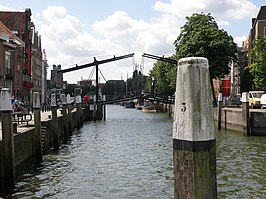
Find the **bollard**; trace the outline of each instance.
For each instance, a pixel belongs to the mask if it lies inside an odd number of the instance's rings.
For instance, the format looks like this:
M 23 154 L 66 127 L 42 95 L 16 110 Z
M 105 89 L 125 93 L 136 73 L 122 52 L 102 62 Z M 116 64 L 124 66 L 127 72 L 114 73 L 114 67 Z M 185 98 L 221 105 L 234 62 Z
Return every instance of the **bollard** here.
M 82 100 L 81 95 L 78 95 L 79 101 L 79 107 L 80 113 L 79 111 L 80 123 L 80 127 L 84 126 L 83 125 L 83 113 Z
M 78 94 L 76 97 L 76 119 L 77 129 L 80 129 L 81 128 L 81 124 L 80 117 L 81 119 L 80 114 L 81 110 L 80 109 L 80 99 Z
M 173 157 L 174 173 L 174 198 L 190 199 L 197 198 L 217 198 L 216 165 L 216 147 L 214 123 L 214 117 L 212 103 L 212 99 L 209 74 L 208 61 L 206 58 L 194 57 L 180 59 L 178 63 L 176 89 L 175 112 L 173 128 L 173 147 L 174 153 Z
M 63 121 L 63 131 L 64 143 L 67 143 L 68 141 L 68 128 L 67 119 L 66 104 L 66 98 L 65 94 L 61 94 L 60 97 L 62 103 L 62 107 Z
M 97 111 L 96 108 L 97 110 L 96 99 L 96 95 L 94 95 L 93 98 L 93 120 L 95 123 L 96 119 Z
M 249 136 L 251 136 L 250 123 L 249 103 L 248 92 L 243 92 L 242 95 L 242 113 L 243 129 L 243 134 Z
M 54 150 L 59 150 L 59 143 L 58 126 L 57 109 L 56 99 L 56 95 L 55 94 L 51 94 L 51 103 L 52 119 L 52 123 L 53 139 L 53 144 Z
M 34 136 L 35 144 L 34 142 L 35 150 L 35 159 L 37 164 L 40 163 L 42 163 L 43 160 L 42 155 L 41 138 L 41 111 L 40 100 L 40 96 L 38 92 L 34 92 L 33 97 L 33 102 L 34 120 Z
M 12 115 L 11 94 L 9 89 L 8 88 L 4 88 L 2 89 L 1 90 L 1 97 L 0 101 L 1 105 L 1 113 L 2 125 L 2 129 L 3 159 L 3 180 L 1 179 L 3 185 L 7 188 L 13 188 L 15 183 L 15 173 L 14 152 L 14 139 L 13 128 Z
M 222 104 L 223 100 L 222 97 L 222 93 L 219 93 L 218 98 L 218 130 L 221 130 L 221 124 L 222 110 Z M 226 123 L 226 120 L 225 121 Z
M 105 122 L 106 120 L 106 104 L 104 104 L 103 107 L 103 118 Z M 105 103 L 106 99 L 106 95 L 103 95 L 103 100 Z
M 71 108 L 71 99 L 69 94 L 67 94 L 67 111 L 68 109 L 67 113 L 69 114 L 67 114 L 68 118 L 67 116 L 68 131 L 68 135 L 72 135 L 72 127 L 73 129 L 72 124 L 72 115 L 71 111 L 72 113 Z

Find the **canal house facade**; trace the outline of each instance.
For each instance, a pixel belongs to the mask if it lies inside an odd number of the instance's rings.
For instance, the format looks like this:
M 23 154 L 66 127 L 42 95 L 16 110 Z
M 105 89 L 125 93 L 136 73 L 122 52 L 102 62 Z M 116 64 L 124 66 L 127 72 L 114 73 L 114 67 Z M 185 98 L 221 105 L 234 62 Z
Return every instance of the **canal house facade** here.
M 0 46 L 0 63 L 1 61 L 0 68 L 0 88 L 8 88 L 11 90 L 11 94 L 15 96 L 21 96 L 22 84 L 21 86 L 22 78 L 22 74 L 23 56 L 24 42 L 14 34 L 1 22 L 0 23 L 0 41 L 1 39 Z
M 0 20 L 5 27 L 11 32 L 13 37 L 18 39 L 23 42 L 14 48 L 11 58 L 15 60 L 11 63 L 12 71 L 12 76 L 6 76 L 12 79 L 12 83 L 13 87 L 8 86 L 11 90 L 13 96 L 27 104 L 32 104 L 32 98 L 34 92 L 38 92 L 42 94 L 42 95 L 46 95 L 46 91 L 42 88 L 43 84 L 43 77 L 46 81 L 46 75 L 44 78 L 43 74 L 46 74 L 47 62 L 43 60 L 42 56 L 43 52 L 41 46 L 41 37 L 36 30 L 34 23 L 31 20 L 31 9 L 28 8 L 23 11 L 0 11 Z M 42 101 L 46 99 L 46 97 L 41 96 Z M 10 35 L 7 36 L 10 38 Z

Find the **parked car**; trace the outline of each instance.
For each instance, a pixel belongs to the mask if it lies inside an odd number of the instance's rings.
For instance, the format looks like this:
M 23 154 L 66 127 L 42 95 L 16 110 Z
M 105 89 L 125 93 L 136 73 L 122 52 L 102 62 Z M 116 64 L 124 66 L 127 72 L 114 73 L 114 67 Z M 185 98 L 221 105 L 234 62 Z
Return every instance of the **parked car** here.
M 261 108 L 263 108 L 261 109 L 266 108 L 266 94 L 263 94 L 261 97 Z
M 265 95 L 265 91 L 250 91 L 249 94 L 249 106 L 252 108 L 261 108 L 261 97 L 264 93 Z

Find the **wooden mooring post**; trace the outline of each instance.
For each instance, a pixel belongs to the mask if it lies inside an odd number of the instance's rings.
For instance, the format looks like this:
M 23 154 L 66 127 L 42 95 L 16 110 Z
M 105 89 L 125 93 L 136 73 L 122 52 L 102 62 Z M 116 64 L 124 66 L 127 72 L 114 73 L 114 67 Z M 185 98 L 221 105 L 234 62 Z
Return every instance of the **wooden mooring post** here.
M 96 102 L 97 100 L 97 98 L 95 94 L 93 97 L 93 121 L 95 122 L 97 119 L 97 110 L 98 106 Z
M 174 199 L 185 199 L 208 198 L 214 199 L 217 198 L 216 165 L 216 145 L 214 124 L 214 120 L 210 82 L 208 61 L 206 58 L 198 57 L 192 57 L 179 60 L 178 64 L 176 90 L 177 92 L 175 104 L 175 113 L 173 129 L 173 146 L 174 181 Z
M 76 117 L 77 125 L 77 129 L 80 129 L 82 125 L 81 116 L 82 107 L 81 102 L 81 97 L 82 96 L 78 95 L 76 97 Z
M 249 105 L 248 92 L 243 92 L 242 95 L 242 112 L 243 128 L 243 134 L 249 136 L 251 136 L 250 121 Z
M 34 137 L 35 145 L 34 143 L 35 153 L 35 160 L 36 164 L 42 163 L 43 159 L 42 155 L 41 138 L 41 110 L 40 99 L 40 95 L 38 92 L 34 92 L 33 97 L 33 103 L 34 121 Z
M 219 93 L 218 96 L 218 130 L 221 130 L 221 123 L 222 119 L 221 121 L 222 115 L 222 101 L 223 103 L 222 93 Z
M 52 123 L 53 139 L 53 146 L 54 150 L 59 150 L 59 142 L 58 125 L 57 110 L 56 95 L 57 94 L 51 94 L 51 103 L 52 119 Z
M 103 104 L 103 120 L 106 121 L 106 104 Z M 103 100 L 105 103 L 106 99 L 106 95 L 103 95 Z
M 70 94 L 67 94 L 67 120 L 68 130 L 68 134 L 69 136 L 72 135 L 72 127 L 73 129 L 72 122 L 72 116 L 71 111 L 72 113 L 71 103 L 71 99 Z
M 68 141 L 69 136 L 68 135 L 68 129 L 67 118 L 66 103 L 66 98 L 65 94 L 61 94 L 60 97 L 62 103 L 62 107 L 63 121 L 63 139 L 64 143 L 67 143 Z
M 1 97 L 0 101 L 1 105 L 2 135 L 2 139 L 3 149 L 2 147 L 3 155 L 3 179 L 1 179 L 3 188 L 13 188 L 15 183 L 15 173 L 14 152 L 14 139 L 13 128 L 12 115 L 11 94 L 9 89 L 8 88 L 4 88 L 2 89 L 1 90 Z

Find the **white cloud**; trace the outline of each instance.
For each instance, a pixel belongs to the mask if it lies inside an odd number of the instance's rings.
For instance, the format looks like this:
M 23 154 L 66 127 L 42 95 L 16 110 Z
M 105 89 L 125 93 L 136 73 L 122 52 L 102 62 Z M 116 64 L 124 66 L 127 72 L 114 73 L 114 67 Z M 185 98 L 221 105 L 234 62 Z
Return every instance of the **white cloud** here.
M 155 10 L 174 15 L 179 18 L 183 18 L 186 16 L 190 16 L 194 13 L 209 13 L 219 20 L 220 19 L 241 19 L 247 17 L 254 17 L 258 10 L 252 2 L 248 0 L 203 0 L 199 1 L 191 0 L 182 1 L 178 0 L 171 0 L 170 4 L 159 1 L 158 0 L 154 6 Z
M 243 41 L 246 41 L 247 37 L 248 36 L 236 36 L 234 39 L 235 43 L 239 44 L 238 45 L 238 46 L 242 46 Z
M 190 16 L 194 13 L 211 13 L 219 25 L 230 28 L 233 18 L 236 22 L 240 19 L 246 18 L 250 19 L 256 16 L 258 10 L 254 4 L 247 0 L 188 0 L 184 1 L 176 0 L 171 0 L 169 4 L 158 0 L 154 5 L 154 10 L 159 13 L 159 17 L 143 20 L 133 18 L 123 11 L 116 11 L 102 19 L 94 22 L 93 24 L 85 24 L 76 16 L 71 15 L 65 7 L 61 6 L 49 6 L 40 13 L 33 13 L 32 19 L 34 22 L 40 35 L 42 35 L 42 47 L 46 49 L 48 62 L 50 66 L 53 64 L 61 64 L 63 69 L 73 66 L 92 62 L 94 56 L 99 60 L 110 58 L 114 55 L 119 56 L 134 52 L 154 54 L 155 55 L 172 55 L 175 51 L 173 43 L 180 32 L 180 27 L 184 25 L 186 16 Z M 101 66 L 103 74 L 109 79 L 119 79 L 122 72 L 125 79 L 127 73 L 131 76 L 133 66 L 131 58 L 115 62 Z M 81 76 L 86 79 L 89 75 L 91 69 L 86 69 L 63 75 L 68 81 L 73 82 L 80 79 Z M 145 69 L 146 75 L 152 66 L 153 60 L 145 59 Z M 245 37 L 235 35 L 235 42 L 241 44 Z M 93 31 L 89 32 L 82 27 L 90 27 Z M 135 61 L 142 62 L 139 58 Z
M 42 14 L 44 19 L 48 21 L 49 22 L 54 22 L 52 21 L 57 20 L 61 18 L 62 19 L 66 17 L 67 15 L 67 11 L 65 7 L 61 6 L 47 6 L 49 7 L 45 10 L 44 10 Z

